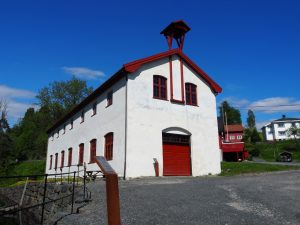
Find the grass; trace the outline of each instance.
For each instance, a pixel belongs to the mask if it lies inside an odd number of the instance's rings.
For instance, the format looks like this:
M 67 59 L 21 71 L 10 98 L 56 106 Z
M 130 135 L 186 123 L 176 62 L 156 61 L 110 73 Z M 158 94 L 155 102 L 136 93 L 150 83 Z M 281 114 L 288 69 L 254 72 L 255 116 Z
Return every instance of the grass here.
M 288 141 L 270 142 L 258 143 L 254 145 L 255 144 L 246 144 L 246 149 L 250 151 L 250 155 L 253 150 L 255 150 L 259 153 L 258 157 L 263 159 L 267 161 L 274 162 L 279 154 L 284 151 L 288 151 L 291 152 L 293 157 L 293 161 L 298 162 L 300 161 L 300 143 L 299 141 L 291 140 L 286 140 Z
M 31 175 L 40 174 L 44 174 L 45 172 L 45 161 L 43 160 L 34 160 L 30 161 L 25 161 L 10 165 L 8 169 L 8 173 L 6 175 L 3 169 L 0 172 L 0 176 L 19 176 L 33 174 Z M 0 187 L 7 186 L 12 186 L 19 185 L 23 184 L 25 179 L 27 178 L 7 178 L 5 179 L 0 179 Z M 44 177 L 40 177 L 37 179 L 41 179 Z
M 223 162 L 222 161 L 221 166 L 222 171 L 220 175 L 223 176 L 231 176 L 241 174 L 253 173 L 272 172 L 276 171 L 295 170 L 300 170 L 300 166 L 279 165 L 264 164 L 260 163 L 240 162 L 241 163 L 233 162 Z

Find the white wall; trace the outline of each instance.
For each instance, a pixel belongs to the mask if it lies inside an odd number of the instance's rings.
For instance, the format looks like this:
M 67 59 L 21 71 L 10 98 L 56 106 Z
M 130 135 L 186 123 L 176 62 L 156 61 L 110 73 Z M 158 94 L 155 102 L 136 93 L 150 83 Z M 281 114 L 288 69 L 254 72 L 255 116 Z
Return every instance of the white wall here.
M 127 169 L 126 173 L 127 177 L 150 176 L 154 176 L 153 158 L 158 159 L 161 176 L 163 171 L 162 146 L 162 130 L 171 127 L 179 127 L 189 131 L 191 135 L 192 176 L 220 173 L 220 152 L 218 140 L 216 104 L 215 95 L 203 80 L 193 71 L 184 64 L 184 81 L 193 83 L 197 85 L 198 103 L 199 106 L 194 106 L 170 103 L 170 83 L 168 58 L 146 64 L 133 74 L 129 74 L 128 85 L 128 111 L 127 156 Z M 168 101 L 163 100 L 153 99 L 153 75 L 162 75 L 168 79 Z M 173 79 L 173 87 L 176 94 L 176 98 L 181 99 L 181 93 L 179 96 L 181 85 L 174 82 L 180 82 L 180 79 Z M 177 62 L 173 64 L 173 75 L 175 70 L 180 71 L 178 58 Z
M 74 116 L 73 129 L 70 130 L 70 121 L 67 122 L 66 131 L 63 135 L 63 124 L 60 128 L 59 137 L 55 133 L 53 140 L 50 134 L 48 141 L 48 147 L 47 158 L 46 173 L 54 173 L 55 153 L 58 153 L 58 168 L 61 164 L 61 151 L 65 150 L 65 156 L 64 165 L 66 166 L 68 161 L 68 150 L 71 146 L 73 150 L 72 164 L 78 164 L 79 148 L 79 144 L 84 143 L 84 162 L 87 162 L 87 170 L 99 170 L 97 163 L 89 164 L 90 158 L 90 140 L 97 139 L 96 150 L 96 155 L 104 156 L 104 135 L 110 132 L 114 132 L 113 160 L 109 162 L 119 175 L 123 176 L 124 166 L 125 130 L 125 85 L 126 81 L 125 78 L 119 81 L 108 90 L 88 105 L 85 108 L 85 120 L 82 124 L 80 117 L 81 111 Z M 107 107 L 106 94 L 113 89 L 113 104 Z M 92 116 L 92 104 L 96 101 L 98 102 L 96 115 Z M 49 163 L 50 155 L 53 155 L 52 170 L 49 170 Z M 63 167 L 63 172 L 68 172 L 68 167 Z

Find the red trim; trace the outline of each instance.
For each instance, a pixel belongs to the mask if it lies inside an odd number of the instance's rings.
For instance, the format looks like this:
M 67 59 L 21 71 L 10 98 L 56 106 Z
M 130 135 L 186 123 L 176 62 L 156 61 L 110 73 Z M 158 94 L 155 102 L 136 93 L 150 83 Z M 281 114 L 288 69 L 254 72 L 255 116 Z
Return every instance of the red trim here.
M 145 58 L 134 61 L 123 65 L 123 67 L 111 77 L 92 93 L 80 103 L 69 112 L 56 122 L 52 127 L 47 130 L 48 135 L 55 130 L 59 126 L 73 116 L 80 110 L 85 106 L 89 104 L 90 102 L 95 100 L 95 98 L 101 94 L 106 91 L 114 84 L 118 81 L 123 78 L 126 73 L 133 73 L 138 69 L 144 64 L 158 60 L 173 55 L 177 55 L 183 59 L 185 63 L 198 73 L 208 84 L 215 93 L 222 93 L 222 88 L 216 83 L 200 68 L 190 59 L 184 54 L 182 52 L 179 48 L 177 48 Z
M 61 151 L 61 168 L 65 167 L 64 166 L 64 159 L 65 151 Z
M 171 99 L 170 101 L 175 103 L 184 104 L 185 102 L 181 100 Z
M 82 142 L 79 146 L 79 157 L 78 164 L 81 165 L 83 164 L 84 156 L 84 145 Z
M 70 167 L 72 164 L 72 148 L 69 148 L 68 151 L 68 166 Z
M 113 158 L 113 132 L 111 132 L 109 133 L 104 136 L 105 138 L 105 149 L 104 156 L 107 161 L 114 159 Z
M 53 169 L 52 168 L 52 165 L 53 155 L 50 155 L 50 161 L 49 170 Z
M 173 99 L 173 78 L 172 63 L 172 56 L 169 56 L 169 62 L 170 76 L 170 99 Z
M 182 97 L 182 101 L 183 103 L 185 99 L 184 96 L 185 96 L 184 93 L 184 82 L 183 67 L 183 63 L 181 57 L 180 60 L 180 66 L 181 80 L 181 91 Z

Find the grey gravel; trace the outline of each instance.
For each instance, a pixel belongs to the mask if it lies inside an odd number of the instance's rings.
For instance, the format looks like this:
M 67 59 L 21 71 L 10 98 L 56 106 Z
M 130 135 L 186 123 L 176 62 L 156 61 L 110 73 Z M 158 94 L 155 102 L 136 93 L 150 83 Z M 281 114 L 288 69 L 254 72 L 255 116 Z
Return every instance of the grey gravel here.
M 300 171 L 286 171 L 280 172 L 229 177 L 173 177 L 143 178 L 124 181 L 120 179 L 119 183 L 121 204 L 121 216 L 123 225 L 131 224 L 142 225 L 175 225 L 179 224 L 200 225 L 293 225 L 300 224 Z M 93 200 L 77 214 L 65 217 L 59 224 L 62 225 L 81 225 L 86 224 L 91 225 L 106 224 L 105 185 L 104 181 L 97 181 L 88 184 L 92 194 Z

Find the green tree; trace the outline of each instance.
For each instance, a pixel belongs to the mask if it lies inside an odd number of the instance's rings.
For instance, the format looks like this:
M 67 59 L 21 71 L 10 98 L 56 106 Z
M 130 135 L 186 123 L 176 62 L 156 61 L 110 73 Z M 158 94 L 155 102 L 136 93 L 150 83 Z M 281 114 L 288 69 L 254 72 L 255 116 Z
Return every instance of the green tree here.
M 29 108 L 22 119 L 12 128 L 10 133 L 13 140 L 13 153 L 15 158 L 19 160 L 38 159 L 42 159 L 46 157 L 47 141 L 48 137 L 46 130 L 64 114 L 70 110 L 92 92 L 92 88 L 87 86 L 86 82 L 73 77 L 72 79 L 68 81 L 54 82 L 43 88 L 39 92 L 37 96 L 39 109 Z
M 6 168 L 9 163 L 11 157 L 12 147 L 12 141 L 9 135 L 10 128 L 7 119 L 7 105 L 4 100 L 0 100 L 0 146 L 0 167 L 2 168 Z
M 287 132 L 287 136 L 289 137 L 293 136 L 295 140 L 297 137 L 300 137 L 300 128 L 297 128 L 296 126 L 292 126 L 285 132 Z
M 38 105 L 46 112 L 48 112 L 52 120 L 56 120 L 60 118 L 64 114 L 84 99 L 88 95 L 94 90 L 90 87 L 88 87 L 86 81 L 82 80 L 73 77 L 68 81 L 59 81 L 61 82 L 56 81 L 41 89 L 36 97 L 37 97 L 38 101 Z
M 240 124 L 242 123 L 240 111 L 239 110 L 235 108 L 230 106 L 230 105 L 227 101 L 223 101 L 221 104 L 221 106 L 219 108 L 220 115 L 224 120 L 225 122 L 225 115 L 226 113 L 227 120 L 227 124 L 231 124 L 229 125 L 236 124 Z
M 253 129 L 255 128 L 256 124 L 254 112 L 250 109 L 249 108 L 248 113 L 247 122 L 248 128 Z

